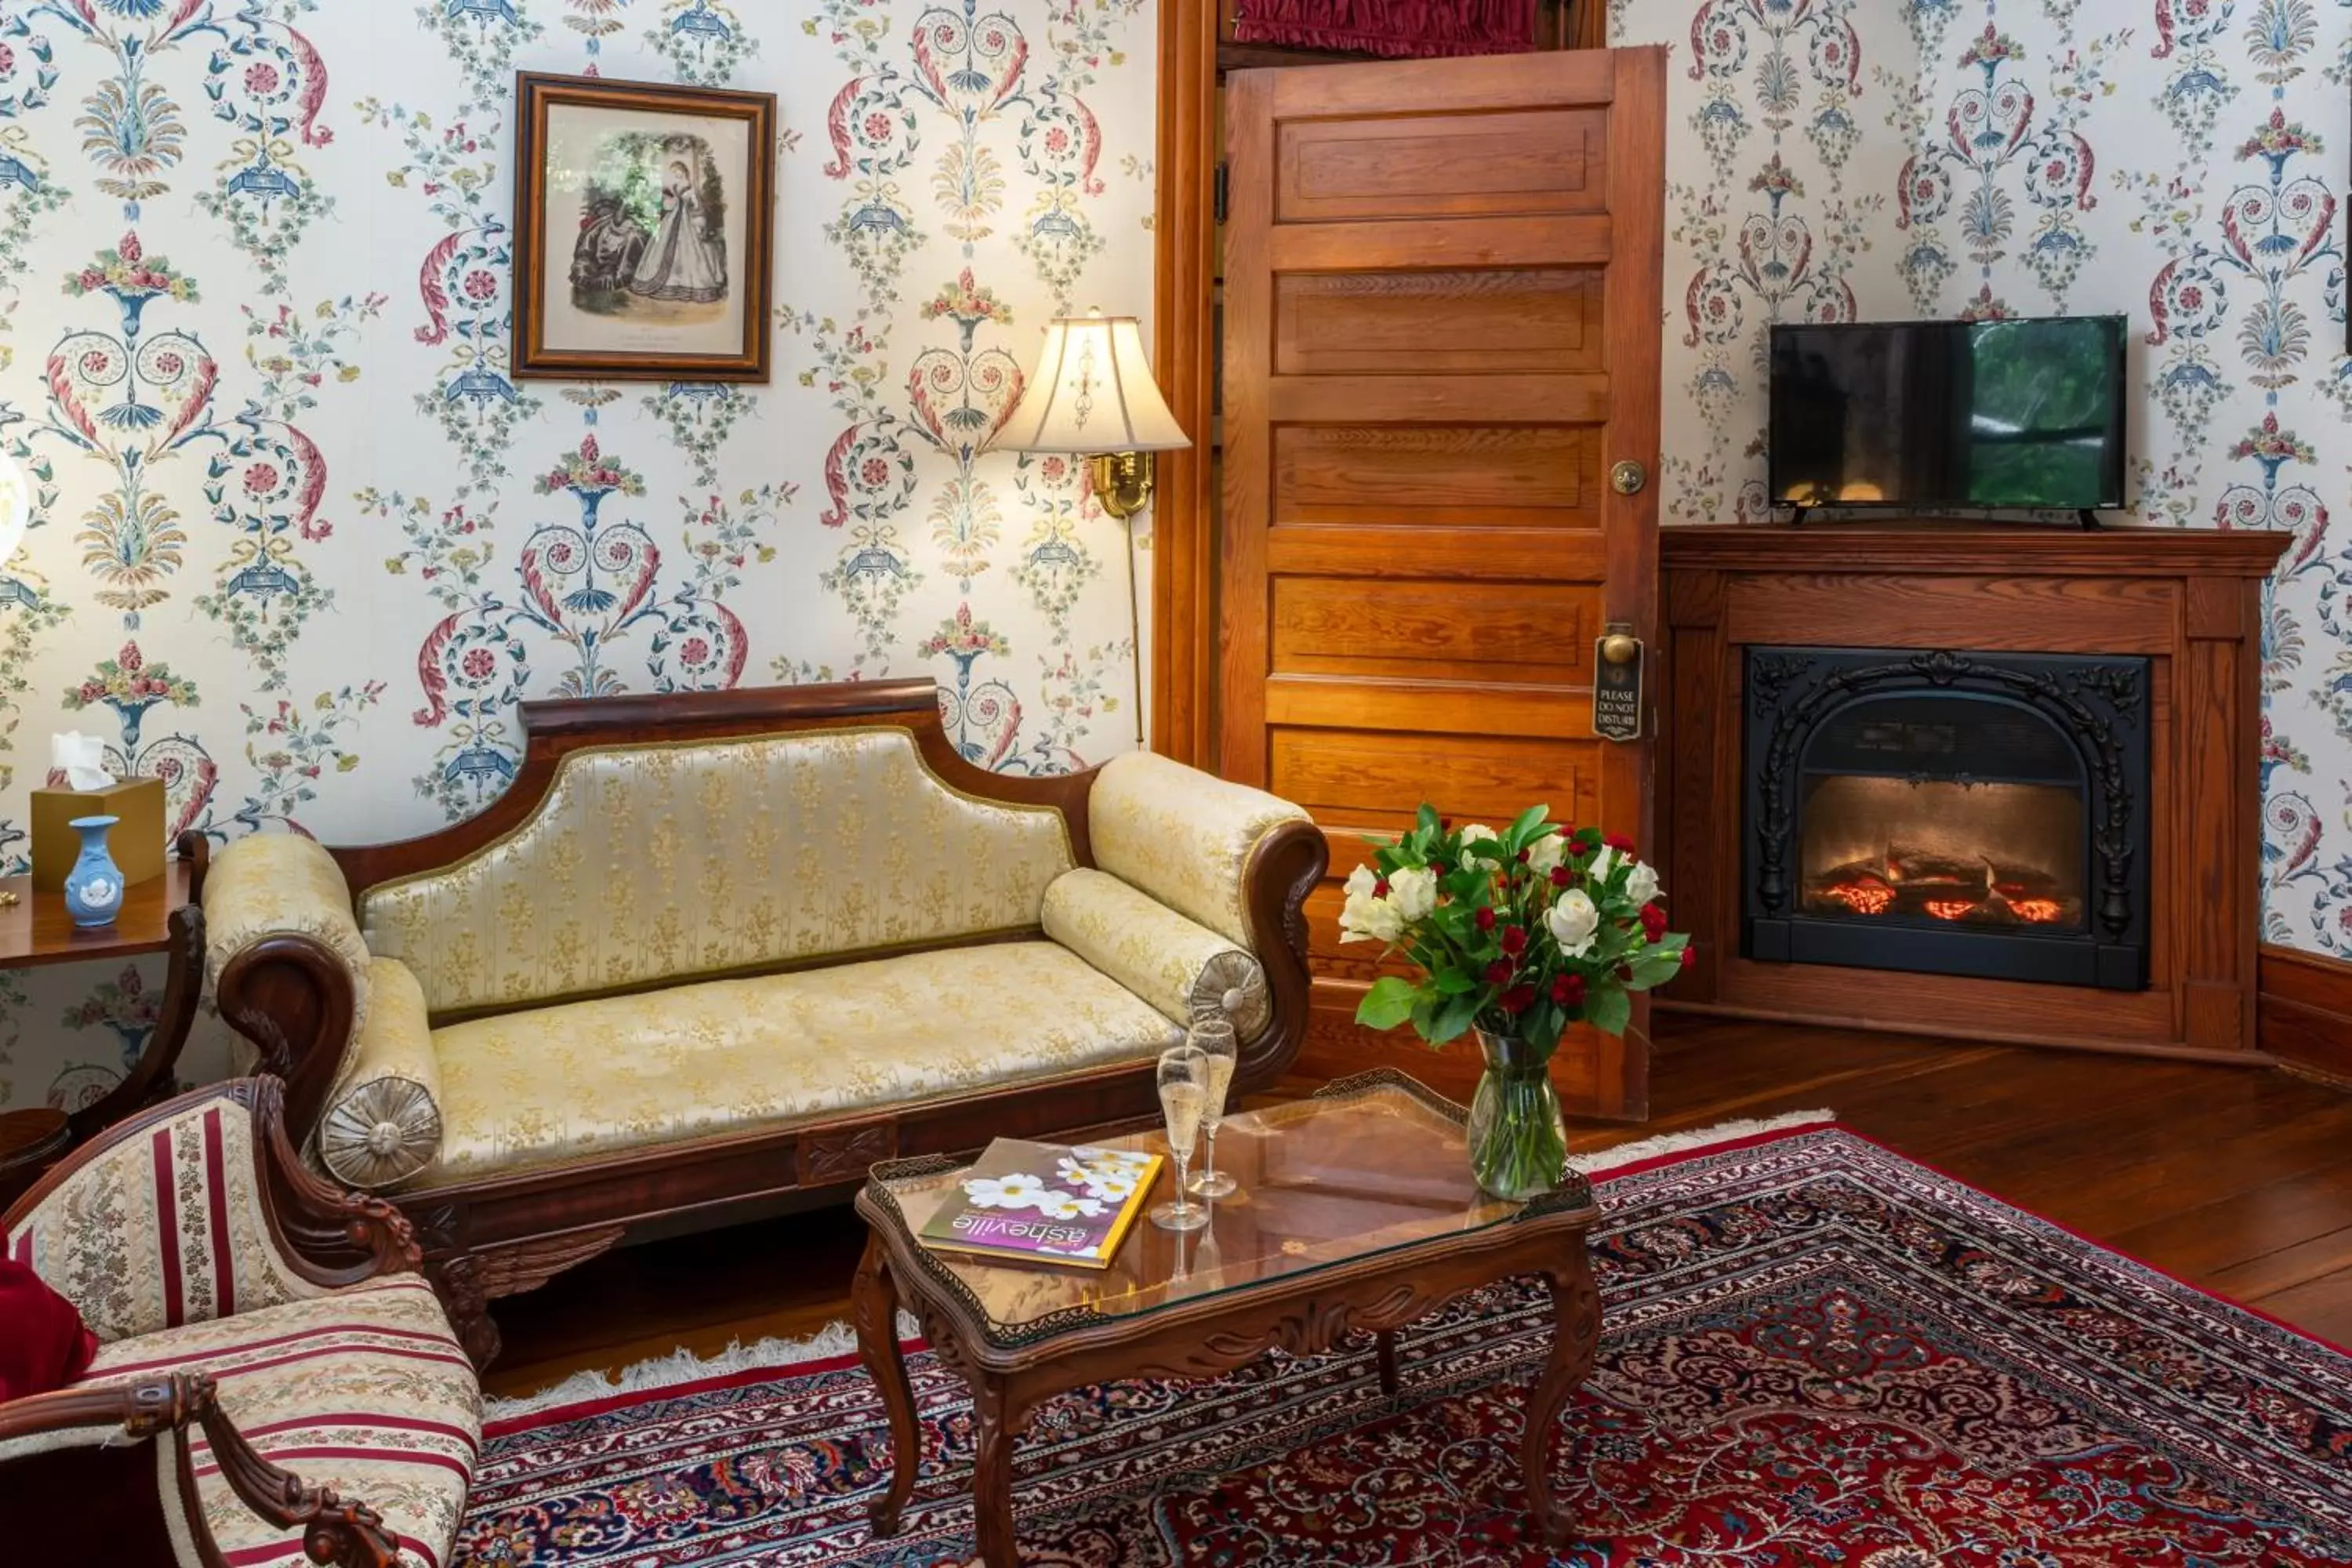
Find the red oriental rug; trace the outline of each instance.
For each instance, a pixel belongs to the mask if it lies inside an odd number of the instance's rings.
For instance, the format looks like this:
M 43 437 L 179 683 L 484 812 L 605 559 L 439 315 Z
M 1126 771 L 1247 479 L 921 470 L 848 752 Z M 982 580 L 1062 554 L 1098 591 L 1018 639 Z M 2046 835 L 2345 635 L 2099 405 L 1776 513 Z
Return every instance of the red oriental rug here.
M 1402 1336 L 1403 1394 L 1381 1396 L 1370 1348 L 1314 1359 L 1276 1358 L 1216 1383 L 1118 1383 L 1064 1397 L 1045 1409 L 1018 1452 L 1016 1498 L 1024 1563 L 1064 1568 L 1157 1568 L 1163 1564 L 1622 1565 L 1625 1568 L 2073 1568 L 2136 1563 L 2264 1568 L 2352 1563 L 2352 1357 L 2131 1261 L 1845 1131 L 1815 1125 L 1606 1173 L 1593 1252 L 1605 1302 L 1600 1366 L 1571 1410 L 1555 1463 L 1585 1538 L 1558 1556 L 1524 1538 L 1517 1455 L 1524 1388 L 1546 1346 L 1540 1290 L 1507 1288 L 1458 1303 Z M 494 1422 L 456 1564 L 930 1564 L 965 1562 L 970 1545 L 971 1411 L 959 1381 L 920 1355 L 910 1365 L 930 1444 L 904 1535 L 877 1542 L 864 1520 L 889 1443 L 868 1381 L 845 1358 L 745 1372 Z

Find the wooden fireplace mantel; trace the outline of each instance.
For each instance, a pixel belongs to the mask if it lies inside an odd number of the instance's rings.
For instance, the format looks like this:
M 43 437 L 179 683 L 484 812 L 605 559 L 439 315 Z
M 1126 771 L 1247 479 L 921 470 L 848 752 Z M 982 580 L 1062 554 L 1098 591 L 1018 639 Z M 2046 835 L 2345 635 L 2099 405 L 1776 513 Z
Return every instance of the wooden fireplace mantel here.
M 1924 519 L 1763 527 L 1671 527 L 1660 530 L 1664 592 L 1658 816 L 1676 925 L 1692 930 L 1698 959 L 1656 1002 L 1668 1009 L 1989 1040 L 2259 1063 L 2255 1028 L 2260 844 L 2261 589 L 2289 536 L 2273 533 L 1958 522 Z M 1753 644 L 2145 655 L 2151 659 L 2149 989 L 2137 993 L 1806 964 L 1765 963 L 1741 958 L 1743 648 Z

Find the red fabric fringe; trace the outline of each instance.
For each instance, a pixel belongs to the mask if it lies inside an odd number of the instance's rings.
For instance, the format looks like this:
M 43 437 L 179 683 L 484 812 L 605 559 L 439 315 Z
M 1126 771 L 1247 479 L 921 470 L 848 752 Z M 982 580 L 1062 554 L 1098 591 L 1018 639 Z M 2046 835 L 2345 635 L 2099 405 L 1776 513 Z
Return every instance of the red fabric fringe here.
M 1535 48 L 1538 0 L 1242 0 L 1235 16 L 1234 41 L 1358 53 L 1401 58 L 1522 52 Z

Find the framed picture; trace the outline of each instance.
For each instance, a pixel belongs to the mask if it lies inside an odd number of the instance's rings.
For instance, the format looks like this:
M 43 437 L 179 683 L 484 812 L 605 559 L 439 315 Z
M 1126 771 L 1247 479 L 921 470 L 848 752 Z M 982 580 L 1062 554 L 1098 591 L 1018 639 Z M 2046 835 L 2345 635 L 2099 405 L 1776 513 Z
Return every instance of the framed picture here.
M 774 95 L 536 73 L 520 73 L 513 374 L 521 378 L 769 381 L 770 299 L 772 252 Z

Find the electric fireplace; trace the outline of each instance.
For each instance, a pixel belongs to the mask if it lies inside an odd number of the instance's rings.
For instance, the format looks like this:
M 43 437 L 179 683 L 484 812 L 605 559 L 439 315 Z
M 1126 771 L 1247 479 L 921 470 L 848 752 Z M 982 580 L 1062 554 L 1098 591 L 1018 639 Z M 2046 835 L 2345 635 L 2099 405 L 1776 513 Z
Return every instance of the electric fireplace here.
M 1759 959 L 2138 990 L 2147 985 L 2148 659 L 2136 657 L 1751 646 L 1745 650 L 1744 956 Z

